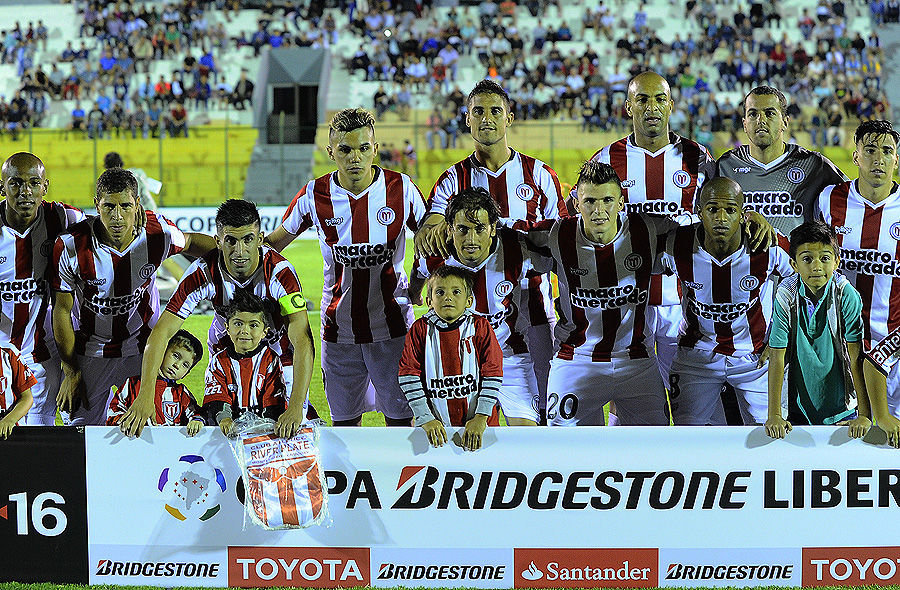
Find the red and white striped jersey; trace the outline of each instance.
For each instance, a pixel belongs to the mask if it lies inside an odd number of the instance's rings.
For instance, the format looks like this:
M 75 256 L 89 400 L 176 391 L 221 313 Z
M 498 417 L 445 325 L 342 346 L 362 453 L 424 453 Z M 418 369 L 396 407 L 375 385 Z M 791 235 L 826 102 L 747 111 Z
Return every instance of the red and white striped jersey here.
M 553 169 L 541 161 L 511 149 L 510 159 L 496 172 L 490 170 L 477 160 L 474 153 L 446 170 L 438 179 L 431 192 L 428 203 L 428 213 L 444 214 L 451 197 L 464 189 L 474 187 L 487 189 L 499 206 L 501 219 L 532 222 L 560 218 L 566 210 L 559 180 Z M 521 308 L 528 310 L 532 325 L 543 325 L 554 318 L 549 279 L 534 274 L 523 281 Z
M 527 241 L 546 261 L 558 278 L 560 294 L 558 305 L 559 318 L 554 331 L 559 345 L 556 358 L 571 360 L 576 356 L 589 358 L 594 362 L 604 362 L 616 358 L 649 358 L 645 339 L 650 335 L 646 319 L 651 274 L 664 234 L 678 225 L 665 217 L 620 213 L 620 229 L 612 242 L 602 246 L 587 239 L 582 229 L 580 216 L 536 224 L 527 231 Z M 541 270 L 542 263 L 536 257 L 532 262 Z
M 0 339 L 12 343 L 21 353 L 24 362 L 40 363 L 50 358 L 50 351 L 53 346 L 50 313 L 49 272 L 54 242 L 68 227 L 84 219 L 84 214 L 78 209 L 56 202 L 42 202 L 38 209 L 36 219 L 23 233 L 19 233 L 6 223 L 6 201 L 0 203 Z
M 18 350 L 14 346 L 8 345 L 0 346 L 0 417 L 15 405 L 24 391 L 38 383 L 32 372 L 24 362 Z M 22 418 L 16 425 L 22 425 L 26 419 Z
M 190 391 L 182 384 L 161 378 L 157 378 L 155 386 L 155 415 L 148 418 L 147 425 L 161 425 L 170 426 L 187 425 L 190 420 L 199 413 L 199 406 Z M 108 410 L 106 424 L 110 426 L 118 424 L 121 418 L 137 397 L 140 389 L 140 374 L 129 378 L 118 388 L 112 387 L 113 393 Z
M 690 217 L 694 210 L 695 201 L 705 180 L 714 177 L 716 172 L 716 162 L 706 148 L 693 141 L 670 132 L 668 144 L 656 152 L 652 153 L 634 144 L 631 134 L 601 149 L 593 156 L 592 160 L 608 164 L 614 168 L 622 181 L 622 189 L 628 213 L 646 213 L 666 215 L 686 226 L 696 220 Z M 650 305 L 674 305 L 680 303 L 677 281 L 674 277 L 658 275 L 651 278 Z
M 658 270 L 667 269 L 675 272 L 682 285 L 682 307 L 684 319 L 678 346 L 713 352 L 728 356 L 742 356 L 753 353 L 760 353 L 766 344 L 768 328 L 772 312 L 771 303 L 776 277 L 785 277 L 793 274 L 788 251 L 777 245 L 761 252 L 751 252 L 745 244 L 721 262 L 702 247 L 701 224 L 679 227 L 668 235 Z
M 282 227 L 291 234 L 298 234 L 315 225 L 324 261 L 324 286 L 321 307 L 321 330 L 323 341 L 343 343 L 372 343 L 404 336 L 413 320 L 413 310 L 408 295 L 408 280 L 403 267 L 406 243 L 405 227 L 415 232 L 425 213 L 424 200 L 419 190 L 407 175 L 377 167 L 374 182 L 358 196 L 337 185 L 337 173 L 331 173 L 311 181 L 299 191 L 284 214 Z
M 266 410 L 279 416 L 286 409 L 285 386 L 283 375 L 283 367 L 278 355 L 271 347 L 262 344 L 256 350 L 244 355 L 235 353 L 230 346 L 212 355 L 206 372 L 204 406 L 213 400 L 231 405 L 235 418 L 241 409 L 248 409 L 261 417 Z
M 301 528 L 316 524 L 326 515 L 323 509 L 326 504 L 324 477 L 311 428 L 301 428 L 297 435 L 290 439 L 279 438 L 273 434 L 243 436 L 241 442 L 245 464 L 248 495 L 254 516 L 267 528 Z
M 156 272 L 165 259 L 182 251 L 186 241 L 185 235 L 172 223 L 159 214 L 147 210 L 145 227 L 124 251 L 120 252 L 111 246 L 101 243 L 95 235 L 93 223 L 100 223 L 99 218 L 91 218 L 75 225 L 57 239 L 54 249 L 54 261 L 58 270 L 52 282 L 53 288 L 58 291 L 74 293 L 73 319 L 75 326 L 75 353 L 83 356 L 115 358 L 142 354 L 147 338 L 159 315 L 159 299 L 155 281 Z
M 281 358 L 282 364 L 289 367 L 293 362 L 293 349 L 287 334 L 287 322 L 278 306 L 284 298 L 297 299 L 301 306 L 305 304 L 296 270 L 284 257 L 265 245 L 261 250 L 259 268 L 246 282 L 240 282 L 228 273 L 221 258 L 221 251 L 217 248 L 199 258 L 188 268 L 167 305 L 165 310 L 183 319 L 187 318 L 201 301 L 206 300 L 212 302 L 216 310 L 230 303 L 237 289 L 244 289 L 260 297 L 270 305 L 273 327 L 265 341 Z M 217 310 L 208 334 L 208 345 L 211 350 L 221 350 L 229 341 L 225 328 L 225 320 Z
M 858 190 L 857 181 L 850 181 L 825 188 L 818 199 L 818 215 L 827 223 L 834 227 L 840 249 L 840 270 L 861 295 L 863 306 L 864 347 L 867 352 L 900 326 L 900 187 L 895 183 L 890 195 L 879 203 L 873 203 L 862 196 Z
M 515 232 L 506 228 L 499 228 L 492 252 L 477 268 L 466 266 L 452 255 L 447 259 L 432 257 L 417 260 L 413 271 L 416 276 L 426 279 L 439 267 L 445 264 L 461 268 L 473 273 L 474 282 L 472 311 L 488 319 L 505 356 L 520 354 L 528 352 L 526 333 L 529 327 L 528 314 L 521 311 L 520 304 L 521 281 L 533 267 Z
M 430 414 L 445 425 L 462 426 L 477 413 L 488 415 L 488 425 L 498 425 L 498 416 L 496 410 L 498 392 L 503 374 L 503 355 L 488 321 L 482 316 L 466 311 L 454 324 L 447 324 L 431 310 L 413 324 L 406 339 L 399 366 L 399 379 L 401 388 L 409 401 L 419 427 L 428 420 L 422 417 Z

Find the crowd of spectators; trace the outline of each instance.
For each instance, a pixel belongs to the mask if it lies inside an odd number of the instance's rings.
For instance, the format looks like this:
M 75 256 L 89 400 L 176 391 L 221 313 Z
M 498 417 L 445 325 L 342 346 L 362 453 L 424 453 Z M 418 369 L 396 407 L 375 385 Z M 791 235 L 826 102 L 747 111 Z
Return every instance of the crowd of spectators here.
M 11 101 L 0 100 L 1 127 L 15 136 L 27 126 L 41 127 L 51 100 L 76 100 L 67 128 L 85 131 L 87 136 L 119 134 L 128 130 L 133 136 L 154 134 L 188 135 L 187 113 L 232 105 L 239 109 L 246 108 L 252 99 L 253 84 L 244 70 L 237 80 L 226 80 L 217 67 L 217 59 L 241 44 L 240 40 L 229 36 L 220 18 L 208 19 L 209 10 L 214 4 L 227 21 L 240 6 L 239 0 L 219 0 L 214 3 L 189 0 L 164 5 L 123 0 L 116 2 L 82 2 L 77 6 L 82 21 L 72 30 L 80 38 L 68 42 L 58 56 L 37 63 L 38 50 L 47 52 L 47 28 L 41 20 L 24 27 L 17 21 L 14 27 L 0 33 L 3 61 L 16 65 L 21 84 Z M 151 65 L 160 60 L 178 64 L 165 74 L 151 77 Z
M 739 97 L 753 86 L 768 84 L 785 90 L 792 98 L 793 133 L 810 132 L 816 145 L 843 141 L 842 122 L 883 117 L 889 106 L 882 86 L 883 56 L 875 24 L 898 21 L 895 0 L 878 9 L 878 1 L 870 4 L 872 28 L 850 31 L 848 10 L 868 10 L 861 4 L 846 6 L 842 0 L 819 0 L 814 9 L 804 9 L 798 19 L 783 17 L 780 0 L 768 0 L 742 5 L 718 4 L 710 0 L 692 0 L 685 3 L 684 20 L 699 25 L 699 34 L 683 33 L 663 41 L 652 27 L 644 3 L 628 16 L 620 0 L 600 0 L 585 9 L 580 23 L 567 22 L 548 2 L 521 3 L 489 0 L 476 7 L 451 8 L 444 19 L 428 18 L 424 26 L 412 26 L 410 12 L 376 9 L 350 17 L 349 30 L 359 38 L 358 48 L 346 61 L 347 68 L 363 79 L 381 81 L 371 106 L 379 118 L 393 110 L 406 120 L 417 94 L 434 110 L 427 116 L 425 135 L 428 146 L 452 147 L 464 124 L 464 106 L 457 82 L 461 66 L 477 70 L 472 78 L 488 77 L 508 88 L 517 120 L 552 118 L 579 122 L 584 130 L 621 130 L 628 126 L 624 103 L 628 78 L 650 68 L 668 79 L 677 105 L 669 124 L 676 132 L 705 139 L 715 132 L 740 128 Z M 535 16 L 523 30 L 520 16 L 526 8 Z M 730 17 L 721 16 L 723 6 L 729 6 Z M 576 45 L 564 43 L 575 38 L 584 42 Z

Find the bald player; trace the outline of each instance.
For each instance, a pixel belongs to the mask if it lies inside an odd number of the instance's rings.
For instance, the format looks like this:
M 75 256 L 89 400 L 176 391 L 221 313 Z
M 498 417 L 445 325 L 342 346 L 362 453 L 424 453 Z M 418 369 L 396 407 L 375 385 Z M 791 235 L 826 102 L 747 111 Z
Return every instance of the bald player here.
M 701 222 L 675 229 L 667 235 L 654 271 L 669 271 L 676 274 L 681 283 L 684 326 L 670 373 L 670 399 L 675 425 L 703 425 L 724 422 L 718 410 L 721 389 L 726 382 L 735 389 L 744 424 L 764 424 L 767 418 L 768 363 L 759 358 L 766 344 L 767 330 L 772 311 L 767 303 L 778 279 L 793 274 L 786 241 L 767 249 L 752 250 L 743 222 L 744 197 L 740 185 L 731 179 L 719 177 L 708 181 L 702 188 L 697 209 Z
M 665 79 L 650 70 L 637 75 L 628 84 L 625 108 L 633 123 L 632 134 L 601 149 L 591 159 L 611 165 L 622 180 L 622 190 L 628 213 L 647 213 L 664 215 L 682 224 L 691 223 L 695 199 L 705 180 L 715 175 L 715 162 L 708 150 L 695 142 L 671 132 L 668 124 L 674 105 L 669 86 Z M 680 306 L 677 282 L 673 277 L 655 276 L 651 279 L 648 318 L 651 328 L 651 346 L 655 341 L 656 353 L 664 383 L 668 380 L 669 367 L 674 356 L 682 314 Z
M 54 425 L 58 394 L 62 377 L 61 368 L 51 330 L 49 308 L 50 304 L 48 266 L 54 242 L 68 227 L 82 220 L 85 216 L 81 211 L 60 203 L 43 201 L 50 186 L 44 163 L 32 153 L 20 152 L 9 157 L 3 164 L 0 174 L 0 194 L 6 199 L 0 203 L 0 340 L 9 342 L 20 351 L 22 359 L 36 376 L 37 384 L 31 388 L 34 403 L 26 417 L 27 425 Z

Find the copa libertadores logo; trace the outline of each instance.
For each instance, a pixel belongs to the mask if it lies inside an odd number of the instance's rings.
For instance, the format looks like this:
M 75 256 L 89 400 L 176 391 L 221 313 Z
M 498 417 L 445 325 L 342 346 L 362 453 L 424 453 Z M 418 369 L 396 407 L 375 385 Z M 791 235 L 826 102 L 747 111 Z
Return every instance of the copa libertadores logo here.
M 219 496 L 226 491 L 226 481 L 222 471 L 206 462 L 201 455 L 183 455 L 174 466 L 164 468 L 160 474 L 158 488 L 165 498 L 164 509 L 177 520 L 184 521 L 191 517 L 201 521 L 207 521 L 220 511 Z

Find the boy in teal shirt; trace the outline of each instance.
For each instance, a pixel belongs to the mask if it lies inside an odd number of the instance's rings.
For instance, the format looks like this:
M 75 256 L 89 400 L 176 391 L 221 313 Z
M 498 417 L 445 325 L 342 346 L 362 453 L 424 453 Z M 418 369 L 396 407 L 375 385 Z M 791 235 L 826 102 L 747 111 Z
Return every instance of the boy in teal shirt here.
M 832 228 L 820 221 L 803 223 L 790 233 L 791 265 L 798 273 L 781 282 L 775 296 L 774 311 L 769 340 L 769 406 L 766 433 L 773 438 L 783 438 L 793 425 L 849 425 L 852 438 L 862 437 L 871 426 L 870 414 L 863 377 L 861 348 L 862 334 L 862 303 L 860 295 L 837 270 L 839 262 L 839 252 Z M 788 419 L 782 417 L 781 393 L 784 380 L 785 360 L 788 360 Z

